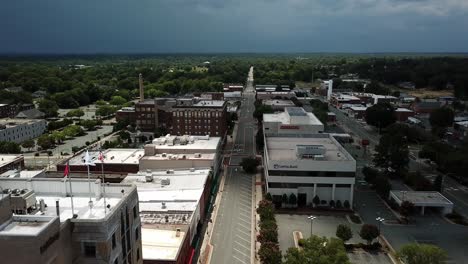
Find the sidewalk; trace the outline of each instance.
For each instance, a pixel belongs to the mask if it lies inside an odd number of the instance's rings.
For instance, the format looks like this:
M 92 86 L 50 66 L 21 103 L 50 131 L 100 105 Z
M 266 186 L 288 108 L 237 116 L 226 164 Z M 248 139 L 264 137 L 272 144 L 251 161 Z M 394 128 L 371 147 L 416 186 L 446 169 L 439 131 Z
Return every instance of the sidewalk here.
M 260 218 L 256 210 L 258 207 L 258 205 L 263 198 L 262 183 L 262 177 L 261 173 L 257 173 L 255 177 L 255 206 L 251 206 L 254 212 L 255 220 L 255 235 L 253 239 L 253 243 L 252 243 L 255 247 L 254 252 L 255 250 L 255 257 L 253 261 L 256 264 L 260 264 L 260 259 L 258 255 L 258 251 L 260 248 L 260 243 L 256 241 L 256 238 L 259 233 L 259 226 Z

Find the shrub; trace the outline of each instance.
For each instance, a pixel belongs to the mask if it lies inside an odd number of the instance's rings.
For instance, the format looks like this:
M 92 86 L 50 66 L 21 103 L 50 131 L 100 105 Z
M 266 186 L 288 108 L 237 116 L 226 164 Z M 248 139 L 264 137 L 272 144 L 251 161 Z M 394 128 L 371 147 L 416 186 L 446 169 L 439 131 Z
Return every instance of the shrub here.
M 343 205 L 344 205 L 345 208 L 348 209 L 350 208 L 350 204 L 348 200 L 345 200 Z
M 336 236 L 345 242 L 349 240 L 353 237 L 353 234 L 351 229 L 349 226 L 340 224 L 341 225 L 338 225 L 336 232 Z
M 300 247 L 304 247 L 305 243 L 305 240 L 304 239 L 300 239 L 298 240 L 298 244 Z
M 343 205 L 342 204 L 340 200 L 337 200 L 336 204 L 336 208 L 342 208 Z
M 329 203 L 330 207 L 334 208 L 335 206 L 335 201 L 333 200 L 332 199 Z

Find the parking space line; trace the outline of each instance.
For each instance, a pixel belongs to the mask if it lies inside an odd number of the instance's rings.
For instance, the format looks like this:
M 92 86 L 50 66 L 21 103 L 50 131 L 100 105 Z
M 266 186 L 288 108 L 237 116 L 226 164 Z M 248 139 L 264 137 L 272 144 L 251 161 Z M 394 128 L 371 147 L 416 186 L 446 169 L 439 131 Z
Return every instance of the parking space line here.
M 236 237 L 250 244 L 252 242 L 242 237 L 237 234 Z
M 249 228 L 248 232 L 241 229 L 237 228 L 238 231 L 243 234 L 246 235 L 250 236 L 250 230 Z
M 248 252 L 250 252 L 250 247 L 248 247 L 241 243 L 237 241 L 234 241 L 234 243 L 235 243 L 246 249 L 247 249 Z
M 245 264 L 247 262 L 245 262 L 237 257 L 233 255 L 231 256 L 236 259 L 238 261 Z
M 250 214 L 246 214 L 243 212 L 239 212 L 239 214 L 245 218 L 250 219 L 251 217 L 251 215 Z
M 252 223 L 249 221 L 247 221 L 242 218 L 238 218 L 239 220 L 246 223 L 250 225 Z

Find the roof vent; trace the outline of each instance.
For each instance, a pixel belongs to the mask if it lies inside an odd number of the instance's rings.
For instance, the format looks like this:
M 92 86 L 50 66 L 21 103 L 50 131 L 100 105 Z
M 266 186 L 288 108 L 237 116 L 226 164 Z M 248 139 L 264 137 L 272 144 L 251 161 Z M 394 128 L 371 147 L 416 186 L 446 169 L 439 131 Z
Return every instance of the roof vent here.
M 162 209 L 166 209 L 167 207 L 166 208 L 166 203 L 164 202 L 162 202 Z
M 166 179 L 161 179 L 161 185 L 165 186 L 170 185 L 170 179 L 168 178 L 164 178 Z

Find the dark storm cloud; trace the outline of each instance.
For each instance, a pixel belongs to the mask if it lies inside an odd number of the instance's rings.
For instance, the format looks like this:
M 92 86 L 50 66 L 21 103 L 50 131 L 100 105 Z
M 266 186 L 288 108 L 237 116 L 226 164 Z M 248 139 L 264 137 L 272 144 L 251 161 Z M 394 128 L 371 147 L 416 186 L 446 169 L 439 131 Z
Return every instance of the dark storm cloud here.
M 461 0 L 263 0 L 58 0 L 15 0 L 0 3 L 0 52 L 90 53 L 101 52 L 273 52 L 325 52 L 428 51 L 468 51 L 468 1 Z

